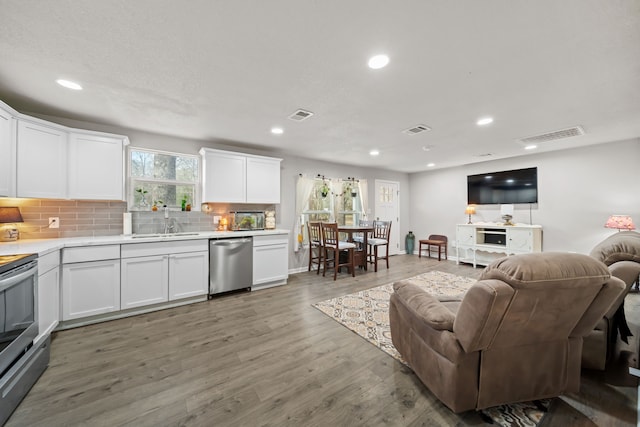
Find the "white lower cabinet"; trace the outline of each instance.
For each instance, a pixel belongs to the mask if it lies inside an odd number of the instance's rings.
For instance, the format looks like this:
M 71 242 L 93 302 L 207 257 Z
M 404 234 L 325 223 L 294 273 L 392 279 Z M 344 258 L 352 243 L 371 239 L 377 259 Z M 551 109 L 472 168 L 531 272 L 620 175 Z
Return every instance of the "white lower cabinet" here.
M 68 264 L 63 264 L 63 311 L 62 320 L 69 320 L 107 313 L 120 310 L 120 259 Z
M 253 284 L 252 288 L 262 288 L 286 284 L 288 277 L 288 235 L 284 234 L 282 235 L 254 236 L 253 241 Z
M 38 342 L 46 338 L 55 328 L 58 324 L 60 319 L 60 251 L 56 250 L 38 258 L 38 319 L 39 333 L 35 341 Z
M 169 260 L 169 300 L 174 300 L 189 297 L 208 294 L 208 251 L 177 254 L 170 255 Z
M 189 240 L 185 241 L 131 244 L 122 245 L 121 305 L 123 309 L 145 306 L 193 296 L 206 295 L 208 290 L 208 240 Z
M 125 309 L 137 307 L 164 302 L 168 301 L 168 255 L 161 255 L 157 256 L 152 256 L 121 259 L 121 308 Z
M 120 245 L 105 245 L 84 247 L 64 248 L 62 254 L 62 320 L 70 320 L 112 312 L 120 310 Z

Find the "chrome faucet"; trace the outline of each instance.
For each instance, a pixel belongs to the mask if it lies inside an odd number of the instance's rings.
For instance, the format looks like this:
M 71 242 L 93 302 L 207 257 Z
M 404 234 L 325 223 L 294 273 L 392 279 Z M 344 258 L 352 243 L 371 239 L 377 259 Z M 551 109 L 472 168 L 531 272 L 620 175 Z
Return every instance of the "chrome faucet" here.
M 168 234 L 170 231 L 173 232 L 175 227 L 175 225 L 174 225 L 169 217 L 169 209 L 165 204 L 164 209 L 164 234 Z

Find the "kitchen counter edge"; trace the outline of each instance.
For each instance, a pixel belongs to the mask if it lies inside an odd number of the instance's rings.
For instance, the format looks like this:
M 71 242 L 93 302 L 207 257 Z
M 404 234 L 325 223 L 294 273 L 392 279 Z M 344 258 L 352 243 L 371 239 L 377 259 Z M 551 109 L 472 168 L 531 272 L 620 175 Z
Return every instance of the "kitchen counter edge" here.
M 103 236 L 93 236 L 47 239 L 33 239 L 19 240 L 15 242 L 8 242 L 0 243 L 0 255 L 10 255 L 30 253 L 36 253 L 41 256 L 54 251 L 69 247 L 92 246 L 114 244 L 128 244 L 185 240 L 220 239 L 252 236 L 250 237 L 259 236 L 289 234 L 290 230 L 278 229 L 273 230 L 245 231 L 221 231 L 199 232 L 195 234 L 178 236 L 136 237 L 129 235 Z

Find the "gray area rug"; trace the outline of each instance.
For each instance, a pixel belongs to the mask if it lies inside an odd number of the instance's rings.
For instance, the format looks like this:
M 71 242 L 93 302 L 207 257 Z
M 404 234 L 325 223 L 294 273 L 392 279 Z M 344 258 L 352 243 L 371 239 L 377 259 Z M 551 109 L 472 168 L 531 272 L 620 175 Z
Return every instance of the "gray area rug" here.
M 388 317 L 389 299 L 393 289 L 393 284 L 387 284 L 374 288 L 312 304 L 316 308 L 334 320 L 338 322 L 405 365 L 407 364 L 392 344 Z M 489 408 L 482 411 L 485 417 L 493 423 L 503 426 L 535 426 L 541 421 L 551 401 L 547 399 L 540 401 L 519 403 Z M 408 279 L 434 295 L 444 295 L 451 296 L 463 294 L 477 280 L 435 270 Z

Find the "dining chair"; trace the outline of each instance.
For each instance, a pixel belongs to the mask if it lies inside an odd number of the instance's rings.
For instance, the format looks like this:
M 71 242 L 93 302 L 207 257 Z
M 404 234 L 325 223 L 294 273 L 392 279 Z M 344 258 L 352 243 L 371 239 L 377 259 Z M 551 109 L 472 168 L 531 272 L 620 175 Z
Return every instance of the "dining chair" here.
M 339 241 L 338 223 L 328 223 L 322 222 L 321 227 L 323 254 L 323 277 L 329 267 L 334 269 L 334 280 L 336 280 L 338 271 L 340 267 L 345 266 L 348 268 L 354 278 L 355 276 L 354 251 L 356 247 L 355 243 Z M 347 262 L 340 262 L 340 252 L 347 252 Z M 331 258 L 328 254 L 332 254 Z
M 369 262 L 374 264 L 374 272 L 377 272 L 378 260 L 381 259 L 386 259 L 387 270 L 389 267 L 389 240 L 392 221 L 387 221 L 375 220 L 373 223 L 373 230 L 370 237 L 368 239 L 369 250 L 368 251 Z M 386 251 L 384 256 L 379 256 L 378 253 L 381 246 L 386 246 Z
M 311 271 L 314 264 L 318 265 L 317 266 L 317 274 L 319 274 L 321 268 L 323 263 L 323 252 L 321 230 L 321 222 L 308 222 L 307 225 L 308 229 L 309 243 L 309 264 L 308 271 Z

